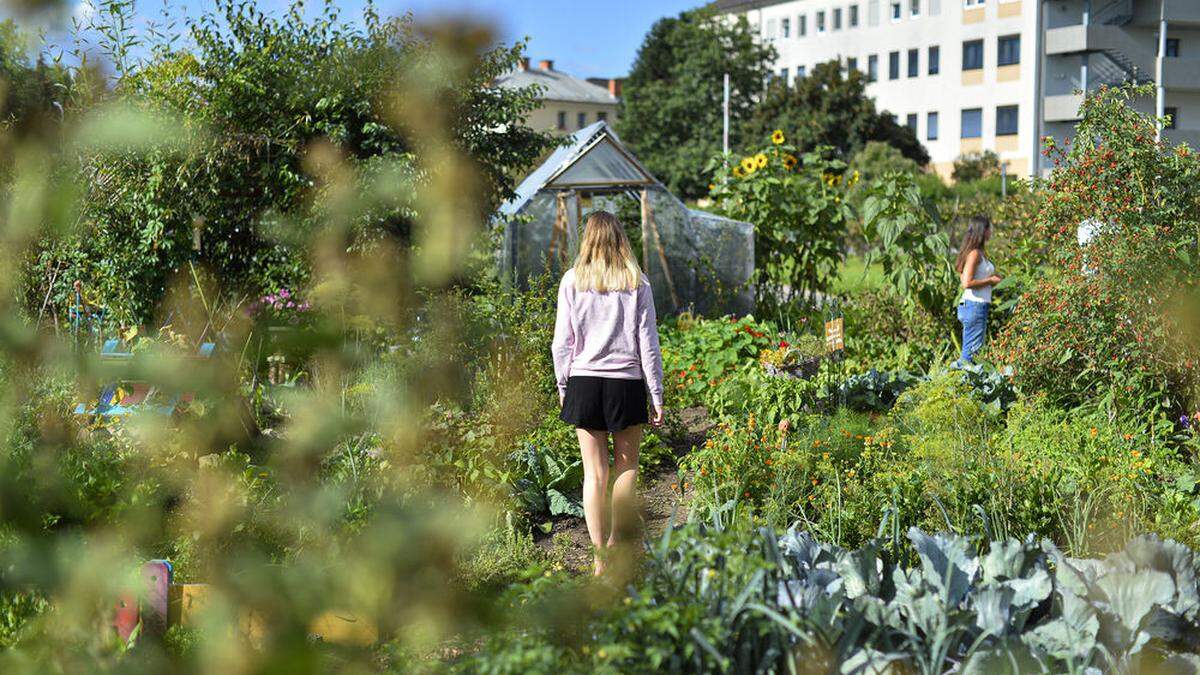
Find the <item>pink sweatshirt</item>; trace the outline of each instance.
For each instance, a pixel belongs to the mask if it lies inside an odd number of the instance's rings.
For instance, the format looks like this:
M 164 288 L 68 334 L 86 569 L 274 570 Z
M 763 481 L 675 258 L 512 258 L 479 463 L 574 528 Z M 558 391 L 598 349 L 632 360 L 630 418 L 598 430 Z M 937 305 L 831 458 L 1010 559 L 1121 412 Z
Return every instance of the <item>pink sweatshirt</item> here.
M 555 373 L 560 394 L 564 394 L 569 376 L 589 376 L 622 379 L 644 379 L 654 405 L 661 408 L 663 402 L 662 363 L 652 291 L 646 279 L 636 290 L 600 293 L 595 291 L 577 292 L 574 283 L 574 270 L 568 270 L 561 280 L 558 295 L 557 316 L 552 347 Z

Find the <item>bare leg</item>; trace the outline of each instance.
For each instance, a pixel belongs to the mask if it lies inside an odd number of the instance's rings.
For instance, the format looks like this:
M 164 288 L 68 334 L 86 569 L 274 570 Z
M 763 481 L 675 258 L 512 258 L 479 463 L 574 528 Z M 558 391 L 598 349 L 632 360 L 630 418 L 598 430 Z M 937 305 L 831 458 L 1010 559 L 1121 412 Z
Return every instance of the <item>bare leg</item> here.
M 606 432 L 577 429 L 577 435 L 580 445 L 584 475 L 583 484 L 583 505 L 589 536 L 595 551 L 594 573 L 598 575 L 604 570 L 601 558 L 607 536 L 607 488 L 609 471 L 608 450 L 608 436 Z
M 614 444 L 614 463 L 613 470 L 615 478 L 612 490 L 612 512 L 611 533 L 607 545 L 632 543 L 638 540 L 638 510 L 636 488 L 640 441 L 642 437 L 642 425 L 635 425 L 613 434 Z

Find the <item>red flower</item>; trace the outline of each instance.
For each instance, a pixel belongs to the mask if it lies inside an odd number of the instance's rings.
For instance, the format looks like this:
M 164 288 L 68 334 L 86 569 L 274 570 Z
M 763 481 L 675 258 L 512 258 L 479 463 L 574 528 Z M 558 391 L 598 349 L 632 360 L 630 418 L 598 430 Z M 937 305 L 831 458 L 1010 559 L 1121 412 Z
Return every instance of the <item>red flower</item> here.
M 789 343 L 785 341 L 780 341 L 779 344 L 779 348 L 782 349 L 789 347 Z

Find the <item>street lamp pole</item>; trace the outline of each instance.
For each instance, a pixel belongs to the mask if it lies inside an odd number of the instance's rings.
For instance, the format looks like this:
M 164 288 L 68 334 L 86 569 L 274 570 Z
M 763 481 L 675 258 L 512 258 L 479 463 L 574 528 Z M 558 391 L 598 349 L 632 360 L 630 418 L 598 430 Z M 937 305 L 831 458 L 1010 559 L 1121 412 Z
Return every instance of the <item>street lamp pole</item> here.
M 1165 114 L 1165 95 L 1164 68 L 1167 34 L 1166 6 L 1167 0 L 1160 0 L 1160 12 L 1158 50 L 1156 62 L 1156 115 L 1159 119 L 1156 124 L 1156 141 L 1162 141 L 1163 124 L 1161 120 Z
M 723 152 L 727 157 L 729 153 L 729 125 L 730 121 L 729 117 L 730 109 L 730 77 L 727 71 L 723 77 L 724 83 L 723 120 Z

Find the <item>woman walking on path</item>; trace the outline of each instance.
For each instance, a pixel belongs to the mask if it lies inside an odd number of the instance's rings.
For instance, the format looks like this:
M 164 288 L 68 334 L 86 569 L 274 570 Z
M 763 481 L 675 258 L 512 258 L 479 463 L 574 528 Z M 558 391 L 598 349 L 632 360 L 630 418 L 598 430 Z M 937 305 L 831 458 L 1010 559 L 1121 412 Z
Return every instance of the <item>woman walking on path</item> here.
M 995 273 L 995 266 L 986 256 L 984 248 L 992 233 L 990 220 L 980 215 L 970 219 L 957 256 L 956 265 L 963 291 L 957 310 L 957 317 L 962 326 L 962 348 L 958 366 L 974 364 L 974 357 L 984 342 L 993 287 L 1002 280 Z
M 556 324 L 552 346 L 554 365 L 562 410 L 559 418 L 576 427 L 584 472 L 583 501 L 586 522 L 594 551 L 594 574 L 604 573 L 608 549 L 636 538 L 638 516 L 635 501 L 639 447 L 644 423 L 663 424 L 662 364 L 652 292 L 633 255 L 630 243 L 619 220 L 611 213 L 599 211 L 588 217 L 575 266 L 564 274 L 559 287 Z M 609 500 L 609 435 L 613 441 L 613 486 Z M 647 412 L 647 390 L 654 410 L 652 419 Z

